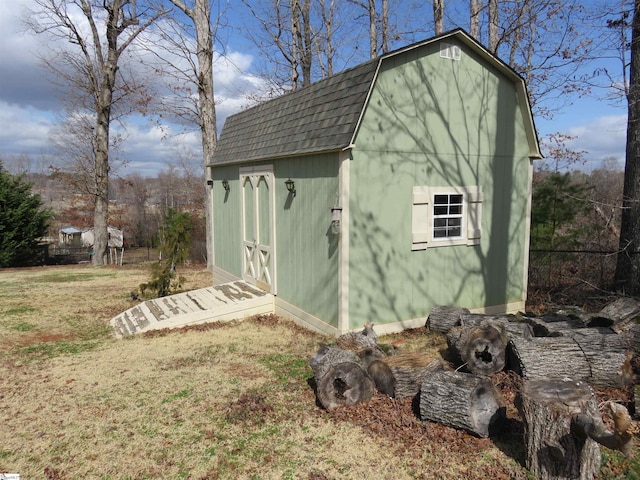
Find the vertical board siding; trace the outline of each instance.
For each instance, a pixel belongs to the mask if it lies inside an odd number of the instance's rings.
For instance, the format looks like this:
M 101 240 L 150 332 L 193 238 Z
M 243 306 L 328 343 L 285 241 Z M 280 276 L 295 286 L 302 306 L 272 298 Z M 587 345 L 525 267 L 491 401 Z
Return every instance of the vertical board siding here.
M 242 277 L 242 259 L 240 255 L 241 235 L 241 204 L 239 174 L 238 166 L 227 166 L 225 167 L 217 167 L 212 169 L 213 189 L 213 206 L 214 255 L 216 266 L 240 278 Z M 225 179 L 229 181 L 230 190 L 227 194 L 223 188 L 221 181 Z
M 475 53 L 461 44 L 462 56 L 460 61 L 440 58 L 438 44 L 416 49 L 390 59 L 381 70 L 356 139 L 351 170 L 350 322 L 352 329 L 367 321 L 387 323 L 427 316 L 433 304 L 455 304 L 473 308 L 510 303 L 522 299 L 525 258 L 529 152 L 524 123 L 513 83 L 483 62 Z M 411 251 L 411 218 L 412 186 L 482 186 L 484 193 L 481 245 L 431 248 L 420 251 Z
M 338 289 L 338 237 L 330 233 L 331 214 L 330 209 L 337 201 L 338 191 L 338 165 L 337 154 L 324 154 L 304 157 L 279 160 L 275 163 L 276 181 L 276 217 L 278 273 L 278 297 L 325 321 L 331 325 L 337 327 Z M 296 196 L 289 195 L 283 183 L 289 178 L 295 181 Z

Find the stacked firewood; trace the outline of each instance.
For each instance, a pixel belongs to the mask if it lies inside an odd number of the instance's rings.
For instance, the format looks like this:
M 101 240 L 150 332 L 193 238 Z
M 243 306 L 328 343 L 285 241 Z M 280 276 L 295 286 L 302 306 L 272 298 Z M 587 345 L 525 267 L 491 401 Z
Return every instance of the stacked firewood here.
M 629 455 L 636 426 L 625 406 L 609 402 L 607 409 L 614 420 L 613 430 L 608 430 L 601 418 L 592 386 L 622 388 L 636 382 L 632 366 L 640 352 L 640 301 L 623 297 L 596 314 L 587 314 L 576 309 L 558 311 L 549 315 L 481 315 L 457 306 L 434 306 L 427 320 L 426 328 L 446 334 L 450 363 L 426 353 L 403 353 L 391 345 L 379 344 L 372 324 L 367 324 L 363 331 L 349 333 L 338 338 L 335 345 L 323 345 L 310 361 L 316 383 L 317 399 L 327 410 L 370 400 L 376 390 L 395 398 L 414 398 L 418 400 L 421 419 L 437 422 L 467 431 L 482 438 L 501 428 L 505 415 L 505 403 L 488 376 L 504 369 L 515 371 L 525 380 L 516 400 L 525 427 L 526 467 L 540 478 L 593 478 L 600 467 L 599 443 Z

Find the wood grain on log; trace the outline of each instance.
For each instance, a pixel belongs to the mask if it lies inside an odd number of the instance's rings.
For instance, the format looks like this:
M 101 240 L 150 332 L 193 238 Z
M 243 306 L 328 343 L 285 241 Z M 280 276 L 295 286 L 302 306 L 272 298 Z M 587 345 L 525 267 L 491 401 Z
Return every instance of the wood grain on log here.
M 410 398 L 417 395 L 423 382 L 428 375 L 432 372 L 443 369 L 442 362 L 432 355 L 420 353 L 403 353 L 383 358 L 381 361 L 388 365 L 395 379 L 395 398 Z
M 449 348 L 458 362 L 458 366 L 463 366 L 469 372 L 480 375 L 488 375 L 501 371 L 505 365 L 505 356 L 506 344 L 502 331 L 491 323 L 484 323 L 476 327 L 467 327 L 461 326 L 450 329 L 446 336 Z
M 522 337 L 529 338 L 534 336 L 532 327 L 527 323 L 521 320 L 514 315 L 496 315 L 474 314 L 463 314 L 461 317 L 461 326 L 470 327 L 476 327 L 488 324 L 493 326 L 499 329 L 505 333 L 508 339 L 514 337 Z
M 516 404 L 522 416 L 524 424 L 526 458 L 525 467 L 542 480 L 552 479 L 583 480 L 592 480 L 600 467 L 600 449 L 596 442 L 581 435 L 575 435 L 572 431 L 572 417 L 577 414 L 584 414 L 591 417 L 598 417 L 598 405 L 593 391 L 586 383 L 569 379 L 561 380 L 526 380 L 516 399 Z
M 581 380 L 589 378 L 591 374 L 590 366 L 582 350 L 576 341 L 569 337 L 538 337 L 530 339 L 513 338 L 508 342 L 507 361 L 509 368 L 527 379 L 562 378 L 568 377 Z
M 427 326 L 429 330 L 436 331 L 443 333 L 447 333 L 451 328 L 460 324 L 460 319 L 461 315 L 470 313 L 468 309 L 455 306 L 450 306 L 434 305 L 431 310 L 427 320 Z
M 436 422 L 459 429 L 463 429 L 480 437 L 488 437 L 494 428 L 499 426 L 505 415 L 505 409 L 498 393 L 488 378 L 466 373 L 450 371 L 437 371 L 427 376 L 420 389 L 420 411 L 421 419 Z

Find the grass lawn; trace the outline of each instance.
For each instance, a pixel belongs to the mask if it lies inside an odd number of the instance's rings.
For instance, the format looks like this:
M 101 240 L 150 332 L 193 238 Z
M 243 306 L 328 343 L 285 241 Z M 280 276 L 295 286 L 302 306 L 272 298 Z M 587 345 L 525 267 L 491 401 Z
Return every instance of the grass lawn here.
M 331 414 L 316 406 L 308 360 L 322 342 L 330 340 L 272 316 L 205 327 L 158 332 L 117 341 L 110 334 L 109 319 L 134 305 L 129 294 L 150 277 L 144 266 L 98 267 L 88 265 L 0 270 L 0 472 L 20 474 L 21 480 L 30 479 L 396 479 L 430 479 L 531 478 L 521 464 L 522 449 L 514 432 L 498 440 L 481 439 L 438 425 L 418 421 L 409 403 L 377 395 L 370 404 Z M 638 456 L 626 462 L 607 451 L 602 478 L 637 478 Z M 423 331 L 402 336 L 402 349 L 439 351 L 444 339 Z M 210 272 L 193 267 L 180 273 L 187 278 L 186 290 L 211 285 Z

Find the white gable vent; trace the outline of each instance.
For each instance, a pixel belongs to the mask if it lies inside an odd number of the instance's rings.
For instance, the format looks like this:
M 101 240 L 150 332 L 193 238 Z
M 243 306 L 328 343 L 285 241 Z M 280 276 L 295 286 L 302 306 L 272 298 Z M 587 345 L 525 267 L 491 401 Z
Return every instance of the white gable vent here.
M 460 61 L 461 57 L 461 50 L 459 46 L 450 44 L 444 43 L 440 45 L 440 57 L 453 60 Z

